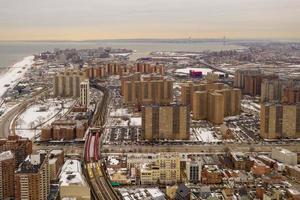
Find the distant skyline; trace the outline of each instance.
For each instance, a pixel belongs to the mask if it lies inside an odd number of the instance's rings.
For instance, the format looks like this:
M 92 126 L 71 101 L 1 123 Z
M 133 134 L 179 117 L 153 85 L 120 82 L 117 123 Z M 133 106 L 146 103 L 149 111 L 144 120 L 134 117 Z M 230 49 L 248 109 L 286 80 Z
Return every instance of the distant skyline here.
M 82 0 L 53 0 L 49 1 L 33 0 L 0 0 L 0 40 L 80 40 L 125 39 L 151 38 L 155 39 L 196 38 L 202 39 L 207 38 L 222 38 L 225 36 L 230 39 L 300 39 L 300 0 L 90 0 L 86 1 Z

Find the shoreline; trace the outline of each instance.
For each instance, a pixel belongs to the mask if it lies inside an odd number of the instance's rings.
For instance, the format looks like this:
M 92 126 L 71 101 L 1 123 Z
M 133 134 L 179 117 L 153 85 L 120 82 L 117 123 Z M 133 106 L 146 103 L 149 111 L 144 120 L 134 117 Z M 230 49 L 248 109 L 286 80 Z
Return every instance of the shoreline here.
M 31 56 L 27 56 L 25 57 L 20 61 L 8 67 L 0 73 L 0 97 L 1 101 L 3 99 L 3 95 L 6 93 L 9 88 L 13 88 L 24 76 L 27 71 L 31 68 L 34 63 L 34 57 L 32 54 Z M 10 86 L 5 86 L 5 85 L 9 85 Z

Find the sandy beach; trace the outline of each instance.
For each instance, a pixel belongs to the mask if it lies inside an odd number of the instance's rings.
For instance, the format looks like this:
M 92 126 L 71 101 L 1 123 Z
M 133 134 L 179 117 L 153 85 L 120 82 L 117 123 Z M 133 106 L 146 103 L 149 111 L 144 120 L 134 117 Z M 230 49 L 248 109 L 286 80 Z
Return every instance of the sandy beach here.
M 8 89 L 13 87 L 19 82 L 26 72 L 30 69 L 34 62 L 34 56 L 27 56 L 29 57 L 25 57 L 22 61 L 18 62 L 11 67 L 5 72 L 1 74 L 0 75 L 0 97 L 2 97 Z

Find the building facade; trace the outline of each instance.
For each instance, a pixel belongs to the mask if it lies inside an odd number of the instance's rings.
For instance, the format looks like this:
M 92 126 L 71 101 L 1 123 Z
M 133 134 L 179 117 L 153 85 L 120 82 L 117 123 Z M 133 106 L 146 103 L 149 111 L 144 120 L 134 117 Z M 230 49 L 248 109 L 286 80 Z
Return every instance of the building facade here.
M 7 140 L 6 138 L 0 139 L 0 152 L 9 151 L 10 151 L 14 154 L 15 160 L 15 168 L 17 169 L 20 163 L 22 163 L 25 158 L 30 154 L 32 153 L 32 141 L 27 138 L 22 138 L 18 136 L 8 136 Z
M 65 70 L 67 71 L 58 74 L 54 77 L 53 84 L 53 95 L 56 97 L 79 97 L 80 95 L 80 83 L 85 80 L 85 76 L 84 73 L 78 70 Z
M 7 199 L 13 199 L 15 195 L 14 184 L 14 179 L 15 163 L 15 159 L 13 154 L 11 151 L 7 151 L 0 154 L 0 199 L 6 200 Z
M 132 81 L 125 81 L 124 86 L 124 88 L 123 103 L 129 105 L 148 105 L 152 104 L 163 105 L 167 105 L 173 102 L 173 81 L 168 79 L 163 79 L 165 80 L 154 80 Z
M 202 164 L 200 160 L 196 159 L 188 159 L 186 163 L 186 171 L 187 179 L 189 182 L 196 183 L 201 181 Z
M 190 112 L 188 106 L 181 105 L 175 104 L 177 105 L 163 106 L 144 106 L 142 109 L 142 138 L 149 141 L 156 140 L 162 140 L 166 139 L 171 140 L 185 140 L 189 139 L 190 119 Z
M 261 137 L 268 139 L 285 138 L 300 138 L 300 104 L 287 105 L 289 104 L 269 103 L 265 103 L 261 104 L 260 117 L 260 133 Z
M 41 153 L 37 154 L 33 154 L 21 164 L 15 174 L 15 200 L 36 200 L 47 199 L 50 191 L 50 172 L 48 162 L 48 155 L 45 153 Z
M 90 81 L 86 80 L 80 83 L 80 104 L 85 107 L 89 107 L 88 106 L 90 102 L 90 91 L 89 82 Z

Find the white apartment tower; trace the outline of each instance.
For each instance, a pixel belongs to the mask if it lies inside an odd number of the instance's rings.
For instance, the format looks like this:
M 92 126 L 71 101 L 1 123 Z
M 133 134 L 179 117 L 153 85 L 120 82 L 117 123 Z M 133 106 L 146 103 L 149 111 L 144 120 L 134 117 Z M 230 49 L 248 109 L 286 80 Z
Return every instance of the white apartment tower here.
M 90 100 L 90 96 L 89 92 L 90 90 L 89 86 L 89 82 L 90 81 L 86 80 L 80 83 L 80 104 L 85 107 L 88 107 Z

